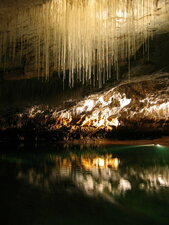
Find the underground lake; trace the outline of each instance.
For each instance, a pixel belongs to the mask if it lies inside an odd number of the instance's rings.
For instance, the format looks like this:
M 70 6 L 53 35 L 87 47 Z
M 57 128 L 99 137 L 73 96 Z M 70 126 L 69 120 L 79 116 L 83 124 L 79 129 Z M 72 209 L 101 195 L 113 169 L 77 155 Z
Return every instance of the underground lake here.
M 152 225 L 169 225 L 169 0 L 0 0 L 0 225 Z
M 55 224 L 60 225 L 68 224 L 72 225 L 103 224 L 121 224 L 125 225 L 140 224 L 145 224 L 169 225 L 169 220 L 168 214 L 169 204 L 169 147 L 157 144 L 133 145 L 120 145 L 104 144 L 100 145 L 94 144 L 85 145 L 75 144 L 55 144 L 57 145 L 35 144 L 19 145 L 1 144 L 0 157 L 0 168 L 1 190 L 0 194 L 1 206 L 0 223 L 2 224 L 49 225 Z

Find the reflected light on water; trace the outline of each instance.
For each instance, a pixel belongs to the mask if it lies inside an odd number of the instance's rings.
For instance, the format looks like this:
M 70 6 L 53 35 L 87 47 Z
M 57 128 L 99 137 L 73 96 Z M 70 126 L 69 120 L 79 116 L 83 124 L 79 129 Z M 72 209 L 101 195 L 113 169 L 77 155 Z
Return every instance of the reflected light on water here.
M 112 155 L 108 155 L 104 157 L 96 157 L 92 159 L 90 158 L 83 157 L 81 158 L 81 162 L 82 166 L 86 169 L 91 170 L 95 168 L 111 168 L 116 170 L 117 168 L 118 170 L 119 163 L 119 159 L 117 158 L 112 158 Z
M 121 178 L 120 180 L 119 189 L 123 191 L 131 190 L 131 185 L 129 181 L 125 179 Z
M 40 188 L 44 188 L 49 191 L 51 190 L 51 185 L 55 186 L 57 182 L 61 183 L 68 180 L 74 184 L 76 189 L 80 190 L 84 193 L 88 195 L 96 196 L 97 194 L 103 197 L 106 195 L 109 200 L 115 196 L 119 196 L 135 189 L 142 190 L 146 192 L 154 192 L 158 191 L 162 188 L 169 188 L 169 166 L 159 166 L 159 165 L 147 167 L 141 166 L 136 167 L 129 164 L 128 166 L 123 158 L 122 162 L 118 157 L 114 157 L 110 154 L 104 155 L 91 154 L 77 155 L 71 152 L 68 157 L 63 157 L 54 155 L 50 155 L 50 159 L 51 163 L 50 170 L 48 168 L 48 162 L 45 163 L 43 171 L 37 169 L 33 167 L 29 168 L 25 170 L 20 167 L 17 178 L 27 182 L 32 185 L 36 186 Z
M 104 159 L 99 158 L 97 159 L 96 160 L 96 165 L 98 165 L 100 167 L 104 167 Z

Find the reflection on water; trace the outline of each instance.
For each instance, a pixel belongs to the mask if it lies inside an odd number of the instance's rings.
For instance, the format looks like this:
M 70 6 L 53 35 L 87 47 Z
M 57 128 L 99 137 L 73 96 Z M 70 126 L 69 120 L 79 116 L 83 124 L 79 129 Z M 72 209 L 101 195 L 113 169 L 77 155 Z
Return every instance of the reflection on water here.
M 74 146 L 66 147 L 60 146 L 39 148 L 31 149 L 30 146 L 8 151 L 5 148 L 0 154 L 0 170 L 1 188 L 0 197 L 3 206 L 1 210 L 5 223 L 4 224 L 32 225 L 73 225 L 95 225 L 112 224 L 112 222 L 118 225 L 148 225 L 152 224 L 157 225 L 169 225 L 169 220 L 168 215 L 169 201 L 168 197 L 169 193 L 169 149 L 162 146 L 142 146 L 101 146 L 89 147 Z M 10 224 L 5 221 L 11 218 Z M 0 225 L 2 221 L 0 218 Z
M 82 190 L 87 194 L 91 194 L 102 193 L 106 192 L 111 193 L 118 192 L 118 191 L 126 189 L 126 185 L 128 181 L 120 177 L 119 173 L 118 168 L 120 161 L 118 158 L 113 158 L 111 154 L 103 156 L 99 155 L 91 155 L 78 156 L 75 154 L 70 154 L 68 157 L 54 156 L 49 155 L 50 159 L 53 164 L 49 174 L 39 172 L 33 168 L 31 168 L 26 171 L 19 170 L 17 178 L 27 180 L 31 184 L 41 187 L 51 188 L 50 187 L 51 182 L 60 181 L 64 179 L 70 179 L 74 183 L 76 187 Z M 118 185 L 118 180 L 120 182 Z
M 116 157 L 111 154 L 102 154 L 88 153 L 78 154 L 69 152 L 65 155 L 51 154 L 46 154 L 42 161 L 36 161 L 39 156 L 30 158 L 31 164 L 27 163 L 26 168 L 23 158 L 17 161 L 15 160 L 17 168 L 17 179 L 22 180 L 34 186 L 50 191 L 52 186 L 67 180 L 71 181 L 74 185 L 74 189 L 80 190 L 85 194 L 94 196 L 99 195 L 105 198 L 105 196 L 109 196 L 108 200 L 112 199 L 116 196 L 124 195 L 126 192 L 138 190 L 143 190 L 147 192 L 155 192 L 164 188 L 169 188 L 169 168 L 168 161 L 165 162 L 163 157 L 163 164 L 156 162 L 152 165 L 145 165 L 143 157 L 140 157 L 140 164 L 133 161 L 120 156 Z M 66 191 L 72 191 L 72 186 L 66 187 Z M 9 157 L 3 155 L 3 160 L 9 160 Z

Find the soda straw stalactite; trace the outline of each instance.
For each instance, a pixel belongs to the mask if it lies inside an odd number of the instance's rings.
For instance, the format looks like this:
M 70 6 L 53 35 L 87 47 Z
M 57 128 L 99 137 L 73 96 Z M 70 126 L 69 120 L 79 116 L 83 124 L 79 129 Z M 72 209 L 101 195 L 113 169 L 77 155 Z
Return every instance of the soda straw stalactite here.
M 129 65 L 129 77 L 130 75 L 130 57 L 134 55 L 142 43 L 144 46 L 144 50 L 148 52 L 149 50 L 148 40 L 151 35 L 152 38 L 152 32 L 148 29 L 150 24 L 154 22 L 154 13 L 157 7 L 157 2 L 153 0 L 61 0 L 50 0 L 41 5 L 28 8 L 21 8 L 15 9 L 15 13 L 11 14 L 6 20 L 2 21 L 2 25 L 0 29 L 0 62 L 5 68 L 7 59 L 13 61 L 19 50 L 21 58 L 30 55 L 33 60 L 33 67 L 38 76 L 43 76 L 47 79 L 53 71 L 58 71 L 65 81 L 66 74 L 69 74 L 69 86 L 74 86 L 75 79 L 84 82 L 96 83 L 101 87 L 105 81 L 114 76 L 114 79 L 119 79 L 119 60 L 128 59 Z M 117 74 L 113 74 L 111 70 L 113 65 Z

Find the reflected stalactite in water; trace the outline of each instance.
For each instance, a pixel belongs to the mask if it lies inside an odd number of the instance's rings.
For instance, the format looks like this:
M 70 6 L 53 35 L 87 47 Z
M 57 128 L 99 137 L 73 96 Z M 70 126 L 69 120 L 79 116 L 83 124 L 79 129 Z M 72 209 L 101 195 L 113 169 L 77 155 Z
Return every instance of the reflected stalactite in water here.
M 17 178 L 21 180 L 24 180 L 30 184 L 50 191 L 55 183 L 61 183 L 67 180 L 73 183 L 76 188 L 84 192 L 85 194 L 94 196 L 99 195 L 105 197 L 105 194 L 108 198 L 108 199 L 114 196 L 119 196 L 129 191 L 136 190 L 142 190 L 151 193 L 160 191 L 163 188 L 169 188 L 169 166 L 165 165 L 161 166 L 157 165 L 146 167 L 138 166 L 136 169 L 135 166 L 129 165 L 125 165 L 125 161 L 124 159 L 121 166 L 120 158 L 113 158 L 111 154 L 103 155 L 90 155 L 79 156 L 75 154 L 70 154 L 69 157 L 64 157 L 52 155 L 49 157 L 52 163 L 49 171 L 44 169 L 44 172 L 42 173 L 32 167 L 25 171 L 20 167 Z

